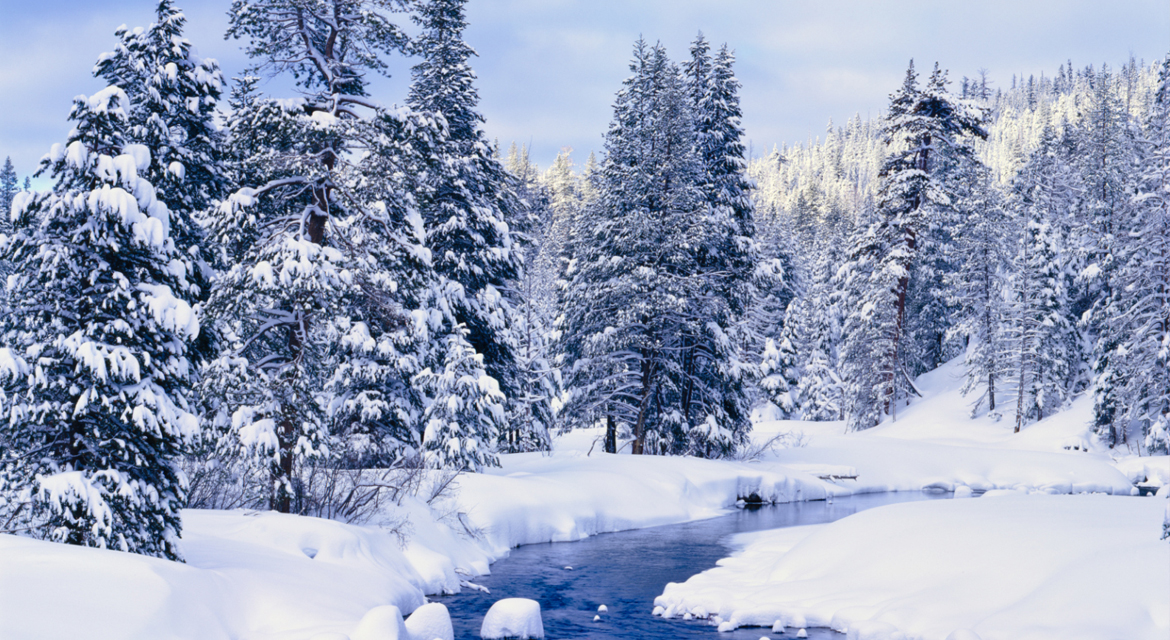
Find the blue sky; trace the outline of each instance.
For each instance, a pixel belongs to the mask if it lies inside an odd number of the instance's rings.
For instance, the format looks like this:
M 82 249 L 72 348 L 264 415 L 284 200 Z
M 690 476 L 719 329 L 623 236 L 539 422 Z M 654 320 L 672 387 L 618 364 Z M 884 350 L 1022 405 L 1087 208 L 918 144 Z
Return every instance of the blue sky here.
M 746 134 L 756 154 L 766 153 L 775 143 L 801 141 L 822 133 L 830 118 L 839 125 L 855 113 L 877 116 L 884 109 L 889 93 L 897 87 L 910 57 L 923 69 L 939 60 L 954 81 L 986 67 L 997 86 L 1010 86 L 1012 74 L 1053 74 L 1061 62 L 1118 66 L 1132 55 L 1151 63 L 1170 52 L 1170 2 L 1160 0 L 968 0 L 944 2 L 933 0 L 470 0 L 466 39 L 480 54 L 474 61 L 488 137 L 531 145 L 535 161 L 546 167 L 561 147 L 572 146 L 578 163 L 592 150 L 600 151 L 614 96 L 626 74 L 633 41 L 640 36 L 664 43 L 675 60 L 686 58 L 689 43 L 700 29 L 714 43 L 728 43 L 737 53 Z M 70 130 L 66 118 L 73 96 L 102 88 L 89 72 L 98 54 L 113 47 L 116 26 L 149 24 L 155 3 L 151 0 L 7 0 L 0 16 L 0 156 L 11 155 L 21 176 L 32 172 L 39 157 Z M 238 74 L 247 63 L 236 42 L 223 40 L 229 0 L 179 0 L 189 19 L 188 36 L 203 55 L 217 58 L 229 76 Z M 401 102 L 405 95 L 410 61 L 397 61 L 394 77 L 375 86 L 376 98 L 385 103 Z M 276 95 L 287 95 L 286 85 L 275 80 L 267 86 Z

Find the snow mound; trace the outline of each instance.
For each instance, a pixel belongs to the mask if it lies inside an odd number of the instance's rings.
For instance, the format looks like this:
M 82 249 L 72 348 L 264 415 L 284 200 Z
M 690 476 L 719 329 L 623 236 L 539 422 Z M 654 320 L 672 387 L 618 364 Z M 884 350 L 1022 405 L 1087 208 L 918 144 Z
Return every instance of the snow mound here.
M 411 640 L 411 636 L 404 622 L 400 609 L 393 605 L 383 605 L 372 609 L 362 618 L 352 635 L 350 640 Z
M 481 637 L 485 640 L 501 640 L 505 639 L 540 640 L 544 638 L 544 631 L 542 622 L 540 604 L 534 600 L 522 598 L 507 598 L 498 601 L 492 605 L 485 617 L 481 629 Z
M 845 433 L 843 422 L 763 421 L 755 424 L 752 436 L 757 445 L 781 434 L 798 434 L 803 445 L 776 450 L 762 456 L 761 468 L 774 461 L 831 480 L 847 493 L 926 490 L 972 492 L 995 490 L 1022 490 L 1057 494 L 1097 492 L 1128 496 L 1135 492 L 1129 467 L 1119 472 L 1105 447 L 1091 434 L 1092 394 L 1082 394 L 1064 410 L 1014 432 L 1014 418 L 997 420 L 985 414 L 972 418 L 966 409 L 973 400 L 962 395 L 964 371 L 961 357 L 917 378 L 916 385 L 924 396 L 898 412 L 898 419 L 858 433 Z M 852 473 L 830 471 L 826 464 L 851 469 Z M 757 417 L 769 417 L 769 410 L 756 410 Z
M 460 576 L 487 572 L 486 554 L 435 520 L 426 507 L 407 503 L 398 508 L 408 511 L 415 536 L 404 551 L 397 536 L 376 526 L 356 526 L 323 519 L 269 512 L 184 510 L 181 546 L 186 565 L 132 554 L 51 543 L 0 534 L 0 638 L 143 640 L 181 636 L 209 640 L 248 638 L 275 640 L 334 636 L 347 638 L 362 619 L 377 615 L 393 618 L 382 605 L 391 605 L 400 613 L 422 609 L 406 628 L 421 624 L 428 634 L 441 623 L 436 604 L 424 606 L 427 594 L 458 592 Z M 55 615 L 60 601 L 70 602 L 70 616 Z
M 863 640 L 894 640 L 902 637 L 1004 640 L 1093 640 L 1119 636 L 1132 640 L 1164 640 L 1170 632 L 1170 546 L 1159 539 L 1165 500 L 1100 496 L 1019 495 L 988 499 L 902 503 L 865 511 L 830 524 L 737 537 L 733 541 L 748 544 L 741 552 L 681 584 L 670 583 L 655 601 L 666 617 L 692 615 L 727 620 L 735 626 L 829 627 Z
M 449 612 L 446 606 L 440 603 L 428 603 L 415 610 L 405 621 L 405 625 L 411 640 L 454 640 L 454 631 Z

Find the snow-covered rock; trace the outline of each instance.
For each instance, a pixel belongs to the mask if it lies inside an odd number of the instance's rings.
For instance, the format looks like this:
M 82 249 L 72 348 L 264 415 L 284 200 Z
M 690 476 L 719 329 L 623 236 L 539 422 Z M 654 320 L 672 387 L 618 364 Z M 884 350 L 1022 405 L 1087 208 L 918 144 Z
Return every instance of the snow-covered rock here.
M 537 601 L 523 598 L 507 598 L 495 602 L 486 614 L 481 627 L 481 637 L 485 640 L 517 639 L 526 640 L 540 640 L 544 638 L 544 633 L 540 605 Z
M 362 618 L 357 627 L 351 635 L 351 640 L 413 640 L 404 622 L 400 609 L 393 605 L 383 605 L 372 609 Z
M 405 621 L 405 625 L 411 640 L 454 640 L 454 632 L 449 612 L 446 606 L 440 603 L 428 603 L 415 610 Z

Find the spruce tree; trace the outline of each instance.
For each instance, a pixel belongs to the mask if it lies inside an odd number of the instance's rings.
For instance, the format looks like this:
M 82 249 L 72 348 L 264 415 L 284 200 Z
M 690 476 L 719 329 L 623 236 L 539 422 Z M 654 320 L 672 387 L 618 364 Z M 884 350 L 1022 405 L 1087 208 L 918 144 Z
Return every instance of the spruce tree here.
M 964 395 L 982 388 L 972 407 L 972 416 L 976 415 L 985 402 L 989 413 L 999 415 L 1002 396 L 1011 365 L 1006 340 L 1010 317 L 1005 298 L 1013 255 L 1009 248 L 1014 240 L 1006 210 L 984 170 L 976 174 L 962 194 L 959 207 L 965 218 L 957 248 L 959 269 L 947 275 L 946 285 L 957 311 L 956 321 L 951 331 L 966 338 L 968 343 L 965 355 L 966 381 L 963 387 Z
M 759 254 L 755 241 L 754 209 L 751 197 L 751 185 L 747 178 L 737 80 L 733 72 L 734 55 L 724 44 L 713 58 L 708 57 L 706 42 L 701 33 L 691 47 L 692 58 L 684 68 L 691 100 L 691 119 L 699 165 L 699 190 L 707 197 L 696 260 L 696 277 L 704 281 L 704 294 L 694 300 L 692 314 L 701 321 L 694 324 L 695 333 L 683 336 L 682 355 L 685 380 L 682 411 L 693 429 L 701 431 L 700 424 L 714 420 L 723 421 L 732 433 L 747 432 L 749 407 L 746 387 L 749 381 L 744 364 L 749 358 L 738 350 L 745 340 L 736 334 L 744 331 L 744 320 L 755 294 L 754 280 Z
M 700 267 L 700 252 L 691 250 L 714 238 L 712 219 L 702 190 L 703 166 L 696 142 L 690 94 L 681 71 L 668 59 L 662 47 L 637 42 L 629 78 L 618 95 L 606 144 L 606 157 L 597 180 L 598 197 L 585 207 L 566 273 L 567 284 L 562 304 L 562 357 L 571 398 L 564 412 L 570 428 L 605 421 L 611 443 L 616 428 L 627 428 L 633 433 L 633 453 L 692 453 L 711 456 L 725 455 L 744 440 L 748 426 L 742 386 L 731 371 L 716 368 L 737 366 L 734 359 L 721 357 L 730 351 L 726 319 L 701 315 L 720 306 L 707 293 L 711 285 L 724 286 Z
M 1061 406 L 1069 394 L 1076 365 L 1081 359 L 1079 350 L 1080 338 L 1070 311 L 1071 302 L 1067 285 L 1068 251 L 1062 244 L 1059 221 L 1064 214 L 1071 195 L 1070 175 L 1058 155 L 1054 135 L 1048 129 L 1041 144 L 1017 179 L 1018 224 L 1022 227 L 1012 278 L 1010 312 L 1012 318 L 1009 341 L 1013 356 L 1012 366 L 1018 392 L 1015 431 L 1019 431 L 1027 420 L 1043 418 Z
M 182 34 L 187 19 L 171 0 L 160 0 L 156 8 L 156 21 L 147 28 L 129 30 L 124 27 L 117 32 L 120 42 L 115 50 L 100 57 L 94 69 L 95 75 L 124 90 L 131 99 L 129 139 L 155 151 L 147 175 L 174 216 L 173 235 L 180 250 L 199 253 L 203 245 L 203 232 L 195 218 L 226 194 L 221 134 L 215 123 L 215 114 L 225 83 L 216 60 L 196 56 L 191 43 Z M 205 255 L 197 255 L 204 263 L 210 258 Z M 206 273 L 197 273 L 196 278 L 205 279 Z
M 148 148 L 126 143 L 131 103 L 121 89 L 112 85 L 92 96 L 76 98 L 70 118 L 76 125 L 65 145 L 55 145 L 41 168 L 55 179 L 53 191 L 17 198 L 14 235 L 4 251 L 17 270 L 9 282 L 10 313 L 3 323 L 4 420 L 0 421 L 0 480 L 6 492 L 19 492 L 31 507 L 26 515 L 35 531 L 59 542 L 120 550 L 179 560 L 180 509 L 185 501 L 186 483 L 175 462 L 182 448 L 198 434 L 198 423 L 186 400 L 193 370 L 187 352 L 200 327 L 189 303 L 191 263 L 170 238 L 171 213 L 145 177 L 153 156 Z
M 1105 335 L 1113 336 L 1117 344 L 1108 355 L 1109 367 L 1097 383 L 1097 421 L 1099 425 L 1136 424 L 1141 428 L 1146 449 L 1165 453 L 1170 447 L 1170 57 L 1162 63 L 1153 103 L 1139 139 L 1137 165 L 1140 169 L 1136 194 L 1128 208 L 1128 214 L 1119 233 L 1114 295 L 1102 320 Z M 1102 434 L 1117 442 L 1117 434 L 1106 431 Z M 1102 414 L 1107 411 L 1116 413 L 1111 416 Z
M 466 25 L 463 0 L 429 0 L 419 6 L 415 20 L 424 30 L 413 44 L 413 52 L 423 59 L 412 68 L 412 82 L 407 102 L 413 109 L 443 117 L 448 139 L 436 148 L 430 163 L 424 167 L 426 180 L 419 202 L 436 275 L 459 286 L 439 286 L 456 323 L 448 328 L 455 341 L 464 335 L 507 400 L 509 420 L 517 428 L 534 430 L 530 435 L 514 434 L 517 441 L 544 442 L 540 434 L 551 422 L 550 398 L 547 394 L 547 370 L 522 363 L 514 327 L 520 323 L 515 283 L 524 279 L 524 238 L 513 236 L 531 226 L 530 211 L 516 193 L 518 183 L 495 158 L 481 130 L 475 76 L 467 61 L 476 53 L 461 39 Z M 458 352 L 450 348 L 437 354 Z

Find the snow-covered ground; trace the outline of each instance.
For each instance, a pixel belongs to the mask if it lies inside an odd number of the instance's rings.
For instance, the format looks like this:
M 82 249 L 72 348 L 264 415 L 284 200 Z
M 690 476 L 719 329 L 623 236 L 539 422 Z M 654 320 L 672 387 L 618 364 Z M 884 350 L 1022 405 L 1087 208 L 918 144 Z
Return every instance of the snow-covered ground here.
M 356 634 L 363 616 L 380 606 L 393 605 L 407 615 L 425 601 L 425 595 L 454 592 L 518 544 L 573 540 L 599 533 L 688 521 L 720 515 L 748 496 L 779 502 L 812 500 L 858 492 L 929 489 L 1001 493 L 1105 493 L 1131 495 L 1137 481 L 1170 489 L 1170 457 L 1113 457 L 1092 438 L 1087 427 L 1090 399 L 1080 398 L 1066 411 L 1012 434 L 1011 419 L 968 418 L 968 401 L 959 394 L 961 368 L 957 361 L 917 380 L 925 396 L 900 412 L 899 420 L 860 434 L 844 434 L 842 423 L 759 422 L 754 438 L 759 444 L 781 433 L 803 445 L 764 451 L 749 462 L 602 454 L 599 430 L 583 430 L 558 438 L 554 454 L 501 455 L 502 468 L 458 478 L 456 497 L 429 507 L 416 501 L 389 509 L 377 521 L 397 524 L 406 541 L 376 525 L 359 526 L 274 513 L 185 511 L 182 548 L 189 562 L 182 565 L 115 552 L 65 546 L 0 535 L 0 637 L 148 639 L 178 637 L 294 640 L 325 633 Z M 1024 496 L 1022 504 L 1085 505 L 1084 519 L 1109 518 L 1119 541 L 1146 536 L 1145 515 L 1109 509 L 1159 510 L 1166 500 Z M 986 512 L 1006 527 L 1016 515 L 1001 511 L 1016 502 L 988 497 L 935 510 L 936 500 L 905 511 L 924 532 L 936 530 L 946 518 Z M 863 560 L 899 551 L 898 540 L 876 535 L 860 547 L 839 550 L 865 568 Z M 1073 573 L 1062 577 L 1064 590 L 1093 593 L 1109 602 L 1122 597 L 1093 586 L 1096 575 Z M 1146 553 L 1148 566 L 1165 566 L 1162 549 L 1134 543 L 1127 556 L 1107 556 L 1118 566 Z M 923 602 L 931 602 L 930 561 L 895 570 L 921 578 Z M 915 618 L 914 593 L 897 596 L 907 630 L 934 623 Z M 1090 547 L 1104 535 L 1094 528 L 1082 541 L 1052 548 L 1096 558 Z M 761 539 L 761 552 L 777 554 L 789 547 L 792 531 Z M 1024 523 L 1017 538 L 1047 535 L 1048 528 Z M 965 536 L 939 542 L 953 549 L 972 545 Z M 843 619 L 860 620 L 879 614 L 833 611 Z M 59 602 L 70 602 L 70 616 L 58 615 Z M 1015 573 L 1003 568 L 999 580 L 1013 582 Z M 956 612 L 974 610 L 955 603 Z
M 1163 640 L 1170 636 L 1170 545 L 1160 539 L 1164 499 L 1030 495 L 906 503 L 865 511 L 830 524 L 762 532 L 736 537 L 743 550 L 682 584 L 669 584 L 656 602 L 664 616 L 711 616 L 721 629 L 782 624 L 792 633 L 807 626 L 830 627 L 861 640 L 980 638 L 984 640 L 1100 640 L 1108 638 Z
M 802 433 L 806 446 L 779 450 L 765 459 L 792 464 L 835 464 L 851 467 L 857 471 L 857 480 L 838 483 L 851 491 L 861 492 L 936 489 L 953 490 L 965 486 L 975 491 L 1011 489 L 1056 493 L 1104 492 L 1123 496 L 1132 493 L 1139 474 L 1157 485 L 1170 484 L 1170 459 L 1165 456 L 1151 458 L 1108 451 L 1090 431 L 1092 397 L 1087 393 L 1075 399 L 1066 410 L 1025 427 L 1014 434 L 1014 419 L 1009 412 L 999 421 L 985 414 L 970 418 L 971 399 L 961 394 L 963 366 L 959 358 L 915 380 L 924 397 L 901 409 L 897 420 L 860 433 L 845 434 L 843 422 L 796 422 L 767 420 L 769 412 L 760 410 L 754 436 L 758 442 L 778 433 Z

